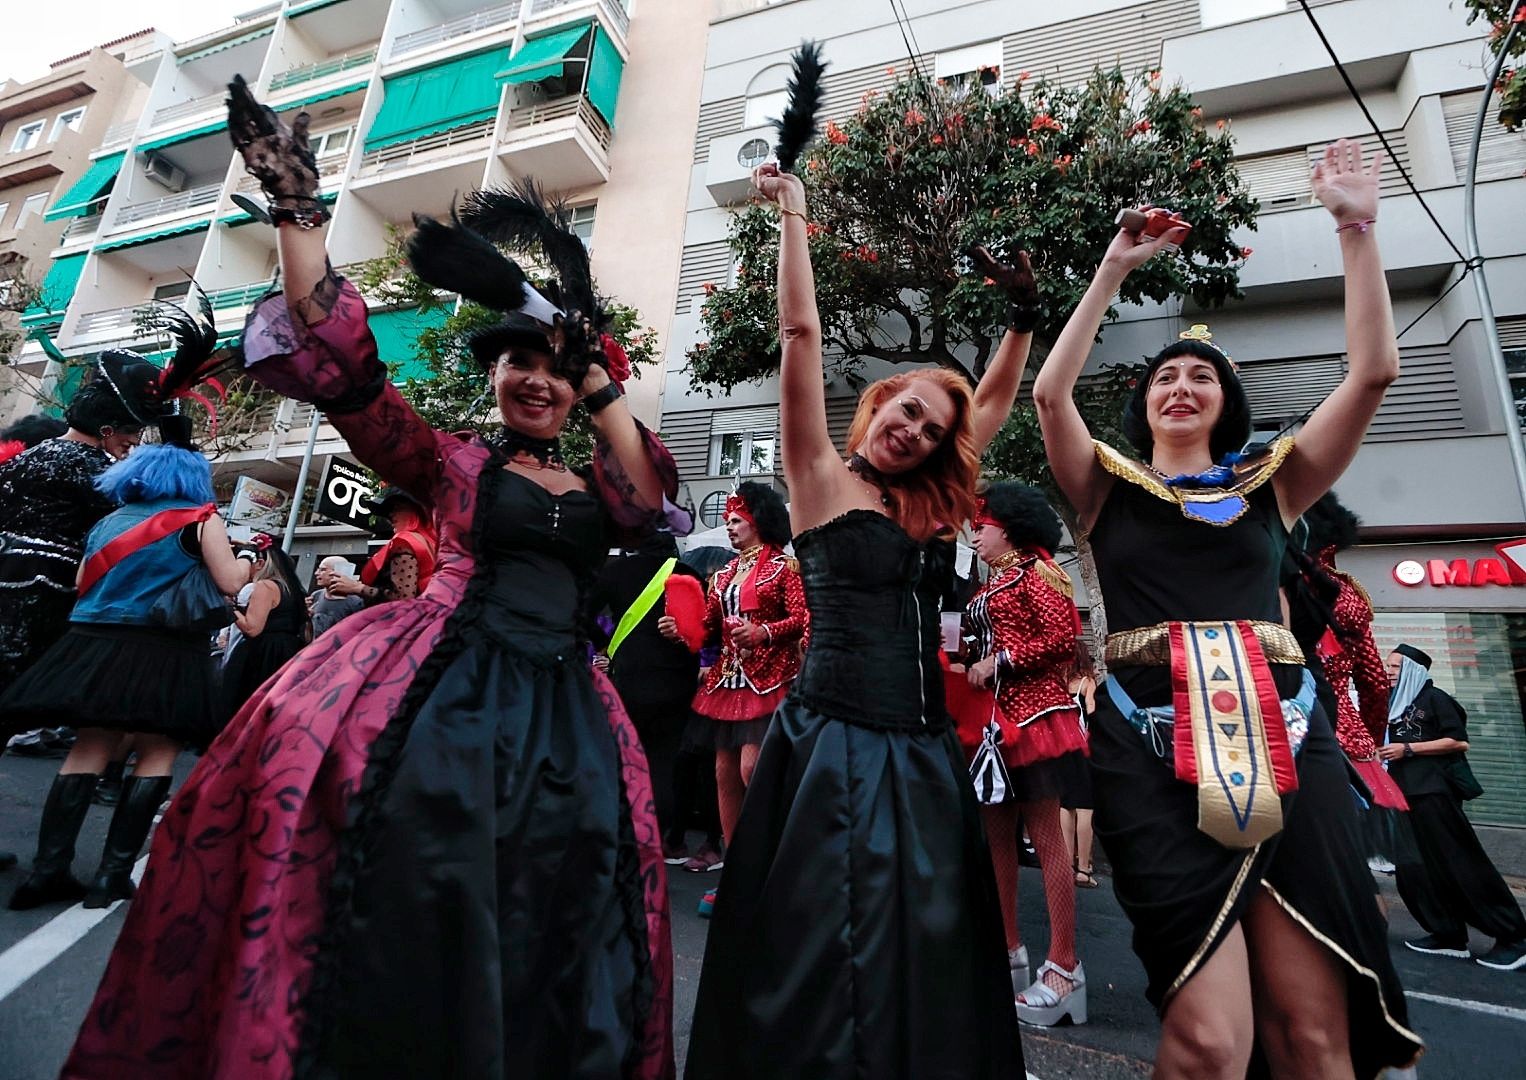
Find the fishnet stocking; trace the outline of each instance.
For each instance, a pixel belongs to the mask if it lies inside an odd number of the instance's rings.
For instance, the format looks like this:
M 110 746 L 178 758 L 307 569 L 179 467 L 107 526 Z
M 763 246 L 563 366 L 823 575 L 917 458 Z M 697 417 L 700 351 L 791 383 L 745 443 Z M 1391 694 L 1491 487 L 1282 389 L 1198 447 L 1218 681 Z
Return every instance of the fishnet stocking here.
M 717 749 L 715 765 L 719 813 L 725 843 L 729 847 L 743 804 L 746 787 L 751 778 L 759 750 L 758 745 L 746 745 L 739 749 Z
M 1050 800 L 1021 804 L 1010 803 L 981 807 L 996 876 L 1008 951 L 1014 950 L 1021 945 L 1017 914 L 1019 864 L 1017 855 L 1020 817 L 1038 854 L 1050 918 L 1051 938 L 1048 959 L 1067 970 L 1075 969 L 1075 906 L 1073 866 L 1061 832 L 1058 800 Z M 1061 994 L 1071 988 L 1066 979 L 1046 973 L 1045 981 Z

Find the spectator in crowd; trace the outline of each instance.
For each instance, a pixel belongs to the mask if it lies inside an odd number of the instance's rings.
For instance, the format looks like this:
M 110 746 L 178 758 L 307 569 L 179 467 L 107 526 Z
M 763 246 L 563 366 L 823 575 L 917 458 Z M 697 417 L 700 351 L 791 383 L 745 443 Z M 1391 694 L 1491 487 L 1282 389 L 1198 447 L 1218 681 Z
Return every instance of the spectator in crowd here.
M 1493 949 L 1476 959 L 1480 965 L 1506 971 L 1526 967 L 1526 918 L 1462 812 L 1462 802 L 1483 793 L 1467 764 L 1466 711 L 1454 698 L 1435 685 L 1430 676 L 1431 656 L 1413 646 L 1402 643 L 1386 658 L 1391 684 L 1388 742 L 1378 750 L 1409 804 L 1409 820 L 1418 850 L 1418 860 L 1402 859 L 1396 870 L 1396 886 L 1407 908 L 1427 934 L 1404 944 L 1414 952 L 1468 958 L 1468 926 L 1474 926 L 1496 939 Z
M 424 590 L 433 572 L 437 555 L 437 538 L 428 513 L 413 497 L 400 488 L 388 485 L 367 506 L 373 513 L 386 519 L 391 526 L 392 536 L 361 570 L 358 580 L 352 577 L 336 577 L 327 590 L 332 596 L 358 596 L 367 604 L 417 597 Z
M 315 574 L 315 589 L 308 595 L 308 608 L 311 620 L 311 638 L 316 639 L 342 619 L 364 608 L 364 600 L 358 595 L 342 595 L 332 592 L 330 588 L 337 579 L 354 579 L 356 572 L 354 564 L 337 554 L 321 559 Z
M 68 431 L 68 424 L 49 415 L 38 413 L 19 418 L 0 432 L 0 464 L 44 441 L 63 435 Z
M 307 619 L 305 594 L 290 556 L 268 536 L 260 534 L 256 544 L 263 550 L 264 560 L 255 574 L 248 599 L 235 608 L 234 625 L 241 636 L 228 650 L 223 672 L 224 718 L 231 718 L 254 691 L 303 648 Z

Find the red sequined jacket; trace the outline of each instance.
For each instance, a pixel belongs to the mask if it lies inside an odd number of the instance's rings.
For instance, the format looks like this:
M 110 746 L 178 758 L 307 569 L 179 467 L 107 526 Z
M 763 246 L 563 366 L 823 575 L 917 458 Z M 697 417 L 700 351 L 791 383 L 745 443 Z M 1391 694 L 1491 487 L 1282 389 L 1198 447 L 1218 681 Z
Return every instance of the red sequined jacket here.
M 707 597 L 705 624 L 707 643 L 721 643 L 721 657 L 706 672 L 701 692 L 712 692 L 737 665 L 758 694 L 768 694 L 791 682 L 799 672 L 809 621 L 802 581 L 795 561 L 778 552 L 760 554 L 752 582 L 758 597 L 759 610 L 746 614 L 751 622 L 767 627 L 770 642 L 746 652 L 734 646 L 725 616 L 723 596 L 738 572 L 740 556 L 713 574 Z
M 1377 742 L 1384 738 L 1388 717 L 1389 684 L 1383 661 L 1372 637 L 1373 610 L 1367 594 L 1353 577 L 1335 568 L 1332 554 L 1321 553 L 1321 566 L 1339 583 L 1340 589 L 1333 606 L 1334 624 L 1316 646 L 1337 701 L 1336 734 L 1342 748 L 1353 761 L 1375 760 Z M 1358 702 L 1353 702 L 1350 691 L 1354 682 Z
M 976 637 L 975 660 L 994 654 L 997 659 L 997 703 L 1003 722 L 1019 728 L 1053 711 L 1076 707 L 1067 689 L 1067 679 L 1076 657 L 1079 621 L 1068 576 L 1054 565 L 1031 556 L 993 574 L 990 580 L 970 599 L 965 622 Z

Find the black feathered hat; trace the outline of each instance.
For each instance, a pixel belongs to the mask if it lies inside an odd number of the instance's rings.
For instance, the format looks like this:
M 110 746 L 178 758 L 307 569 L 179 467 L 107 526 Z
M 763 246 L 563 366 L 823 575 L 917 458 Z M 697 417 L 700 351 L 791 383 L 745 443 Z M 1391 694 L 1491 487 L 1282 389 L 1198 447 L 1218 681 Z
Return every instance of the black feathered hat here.
M 1167 346 L 1151 358 L 1124 407 L 1121 426 L 1123 433 L 1141 457 L 1147 459 L 1153 454 L 1153 436 L 1149 427 L 1146 404 L 1149 385 L 1159 369 L 1166 361 L 1183 356 L 1190 356 L 1211 363 L 1218 374 L 1223 395 L 1223 409 L 1210 435 L 1210 454 L 1215 462 L 1220 462 L 1227 454 L 1241 450 L 1249 439 L 1252 431 L 1252 419 L 1249 401 L 1232 360 L 1211 339 L 1206 327 L 1199 324 L 1182 333 L 1179 340 Z
M 393 506 L 399 503 L 405 503 L 415 508 L 422 514 L 426 512 L 421 502 L 402 488 L 392 485 L 384 485 L 376 494 L 362 501 L 362 507 L 373 514 L 385 516 L 389 513 Z

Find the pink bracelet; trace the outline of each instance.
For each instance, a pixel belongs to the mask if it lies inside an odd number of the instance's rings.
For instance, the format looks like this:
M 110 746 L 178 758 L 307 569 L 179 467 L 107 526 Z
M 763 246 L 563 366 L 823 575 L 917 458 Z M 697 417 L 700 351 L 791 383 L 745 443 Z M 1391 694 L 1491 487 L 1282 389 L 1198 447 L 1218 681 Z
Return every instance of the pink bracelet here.
M 1349 230 L 1355 230 L 1364 234 L 1368 232 L 1370 227 L 1375 223 L 1375 219 L 1368 219 L 1360 221 L 1355 221 L 1338 226 L 1335 232 L 1340 233 Z

